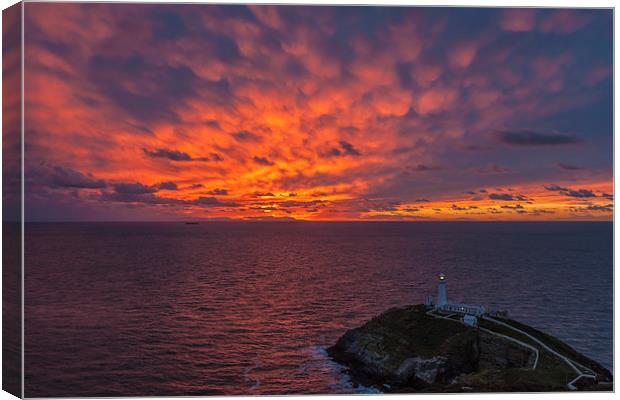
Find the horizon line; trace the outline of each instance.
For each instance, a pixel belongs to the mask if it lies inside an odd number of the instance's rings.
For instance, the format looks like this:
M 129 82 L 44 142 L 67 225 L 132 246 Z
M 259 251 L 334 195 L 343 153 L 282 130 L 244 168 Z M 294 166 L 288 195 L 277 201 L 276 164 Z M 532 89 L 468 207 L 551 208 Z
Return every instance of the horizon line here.
M 497 222 L 506 223 L 531 223 L 582 222 L 590 222 L 613 223 L 614 220 L 583 219 L 531 220 L 466 220 L 462 219 L 452 220 L 448 219 L 442 220 L 364 220 L 315 220 L 293 219 L 266 219 L 262 220 L 240 219 L 190 219 L 186 220 L 38 220 L 24 221 L 25 224 L 36 223 L 189 223 L 210 223 L 214 222 L 249 223 L 274 222 L 281 223 L 345 223 L 357 222 L 366 223 L 440 223 L 453 222 L 476 223 L 493 223 Z M 3 220 L 3 223 L 21 223 L 21 221 L 9 221 Z

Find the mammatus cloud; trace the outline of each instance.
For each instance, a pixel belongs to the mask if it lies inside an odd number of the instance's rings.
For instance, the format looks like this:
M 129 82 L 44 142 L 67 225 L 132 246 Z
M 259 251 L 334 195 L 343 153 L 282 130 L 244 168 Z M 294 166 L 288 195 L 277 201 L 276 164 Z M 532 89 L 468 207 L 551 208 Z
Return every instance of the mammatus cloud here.
M 593 18 L 593 14 L 588 12 L 580 13 L 575 13 L 568 9 L 554 10 L 546 13 L 536 9 L 530 8 L 520 8 L 518 9 L 503 9 L 500 21 L 500 25 L 503 30 L 511 32 L 529 32 L 537 30 L 542 33 L 569 34 L 573 33 L 583 28 L 591 22 Z
M 527 32 L 535 29 L 538 10 L 530 8 L 521 8 L 517 9 L 504 9 L 501 14 L 500 25 L 502 29 L 512 32 Z
M 593 13 L 574 13 L 567 9 L 562 9 L 560 10 L 556 10 L 541 19 L 539 26 L 540 32 L 551 33 L 568 34 L 574 32 L 583 28 L 592 21 Z
M 25 42 L 34 56 L 26 59 L 28 122 L 26 136 L 27 189 L 40 205 L 30 207 L 38 217 L 46 214 L 45 200 L 54 199 L 60 204 L 79 204 L 84 214 L 131 217 L 137 209 L 143 219 L 195 218 L 347 220 L 474 219 L 610 219 L 612 213 L 594 209 L 611 203 L 612 121 L 613 13 L 609 10 L 533 9 L 484 9 L 476 10 L 412 7 L 350 7 L 167 5 L 32 3 L 29 8 Z M 565 191 L 543 189 L 548 182 L 557 182 Z

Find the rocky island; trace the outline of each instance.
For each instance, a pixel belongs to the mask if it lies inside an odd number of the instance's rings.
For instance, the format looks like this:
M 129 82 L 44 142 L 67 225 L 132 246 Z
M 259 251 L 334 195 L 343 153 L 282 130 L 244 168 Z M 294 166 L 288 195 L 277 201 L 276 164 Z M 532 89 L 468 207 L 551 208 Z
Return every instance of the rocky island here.
M 449 303 L 445 292 L 445 277 L 440 275 L 438 304 L 423 304 L 391 309 L 372 319 L 360 327 L 347 331 L 327 352 L 334 360 L 346 366 L 354 383 L 375 387 L 384 392 L 488 392 L 590 390 L 613 391 L 613 377 L 610 371 L 558 339 L 529 326 L 507 318 L 486 313 L 484 307 Z M 474 317 L 467 312 L 477 313 Z

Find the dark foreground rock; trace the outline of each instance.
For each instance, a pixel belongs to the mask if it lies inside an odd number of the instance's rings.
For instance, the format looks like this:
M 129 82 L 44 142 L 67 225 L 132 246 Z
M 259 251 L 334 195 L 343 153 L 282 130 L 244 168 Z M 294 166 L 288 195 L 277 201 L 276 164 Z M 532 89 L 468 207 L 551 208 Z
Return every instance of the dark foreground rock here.
M 401 308 L 393 308 L 374 318 L 362 326 L 346 332 L 328 352 L 331 357 L 348 368 L 353 381 L 366 386 L 375 386 L 386 392 L 410 392 L 415 391 L 436 392 L 485 391 L 550 391 L 567 390 L 567 384 L 577 376 L 566 364 L 550 353 L 540 350 L 538 362 L 534 350 L 499 335 L 504 334 L 527 343 L 527 338 L 515 336 L 505 332 L 489 333 L 485 330 L 466 326 L 454 321 L 436 318 L 426 314 L 426 308 L 422 305 Z M 557 342 L 579 355 L 580 361 L 596 372 L 596 379 L 582 379 L 574 385 L 583 390 L 611 390 L 611 385 L 600 385 L 598 381 L 612 381 L 611 373 L 594 361 L 578 353 L 553 337 Z M 532 369 L 536 361 L 536 369 Z

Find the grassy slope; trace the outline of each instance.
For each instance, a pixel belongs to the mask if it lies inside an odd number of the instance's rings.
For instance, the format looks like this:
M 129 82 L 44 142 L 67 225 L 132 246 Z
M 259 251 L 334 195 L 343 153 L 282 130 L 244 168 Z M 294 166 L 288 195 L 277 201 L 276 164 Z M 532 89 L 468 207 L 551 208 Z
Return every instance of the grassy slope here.
M 539 359 L 536 371 L 546 376 L 556 384 L 560 384 L 565 385 L 576 376 L 575 371 L 555 356 L 541 348 L 539 344 L 524 335 L 505 327 L 486 320 L 480 320 L 480 326 L 501 334 L 511 337 L 531 345 L 539 350 Z M 531 333 L 514 325 L 518 329 L 531 334 Z M 503 319 L 502 322 L 510 323 Z M 540 340 L 537 336 L 533 336 Z M 555 350 L 551 345 L 550 347 Z M 557 351 L 561 354 L 564 353 Z M 547 343 L 545 340 L 543 343 Z
M 587 367 L 600 374 L 610 373 L 596 362 L 583 355 L 565 343 L 554 337 L 538 330 L 528 325 L 523 324 L 517 321 L 509 319 L 495 318 L 527 333 L 541 341 L 555 351 Z
M 490 390 L 520 390 L 527 391 L 550 390 L 564 390 L 567 383 L 576 377 L 576 373 L 562 361 L 552 354 L 544 350 L 534 341 L 524 335 L 490 321 L 479 319 L 479 326 L 503 335 L 508 336 L 531 345 L 539 350 L 539 356 L 538 365 L 536 371 L 517 368 L 511 368 L 500 370 L 487 370 L 465 376 L 461 381 L 463 385 L 475 387 L 484 387 Z M 525 332 L 532 333 L 518 327 Z
M 376 349 L 378 353 L 398 355 L 391 361 L 397 365 L 406 358 L 421 356 L 432 357 L 441 353 L 442 345 L 452 344 L 451 348 L 459 348 L 458 342 L 454 347 L 454 341 L 467 341 L 470 333 L 475 334 L 475 329 L 454 321 L 436 318 L 426 315 L 426 309 L 422 304 L 400 308 L 393 308 L 367 322 L 364 326 L 356 329 L 377 334 L 384 339 L 378 343 L 371 340 L 370 345 L 381 347 Z M 540 345 L 528 337 L 503 326 L 482 319 L 478 321 L 481 327 L 516 339 L 529 344 L 539 349 L 539 362 L 536 370 L 517 368 L 486 370 L 461 376 L 458 384 L 434 388 L 438 391 L 459 391 L 464 386 L 471 386 L 474 390 L 495 391 L 551 391 L 566 390 L 566 384 L 577 376 L 575 371 L 551 353 L 540 349 Z M 500 320 L 535 337 L 559 353 L 597 371 L 601 369 L 600 365 L 577 352 L 569 346 L 555 338 L 528 326 L 509 319 Z

